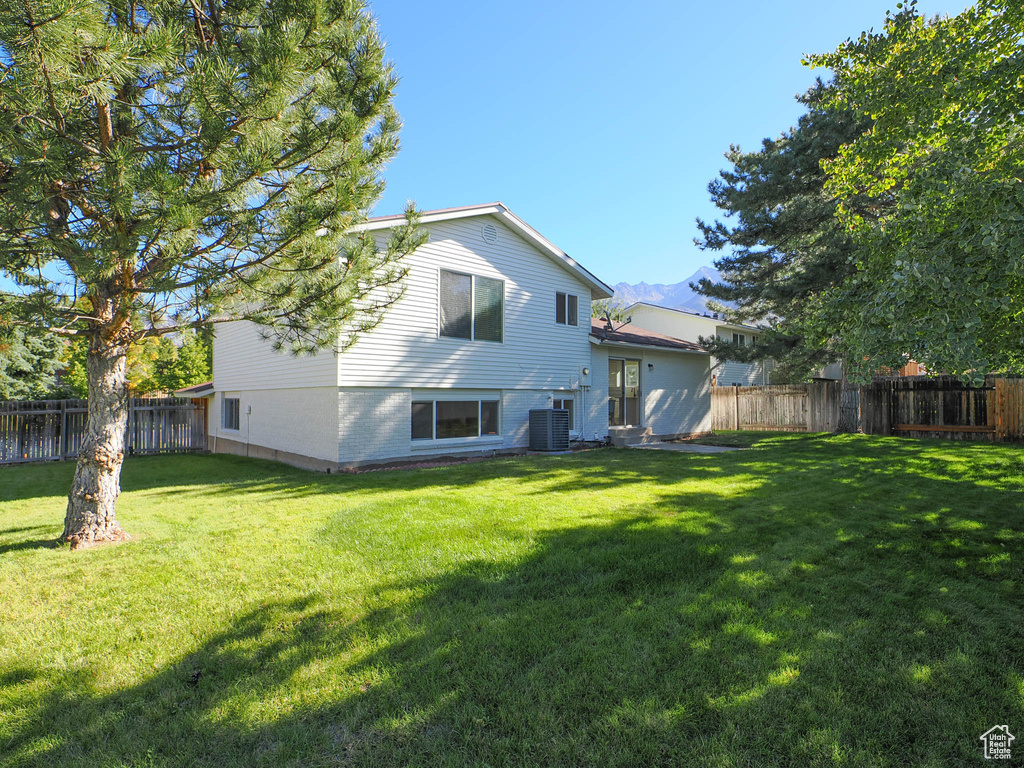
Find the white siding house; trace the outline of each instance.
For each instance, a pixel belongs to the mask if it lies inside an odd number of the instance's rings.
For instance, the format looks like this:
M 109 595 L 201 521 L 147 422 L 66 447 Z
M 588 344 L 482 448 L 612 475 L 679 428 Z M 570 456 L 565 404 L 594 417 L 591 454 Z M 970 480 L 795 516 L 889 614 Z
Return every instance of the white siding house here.
M 682 339 L 695 341 L 702 337 L 715 337 L 747 344 L 751 344 L 760 332 L 756 327 L 726 322 L 715 313 L 701 314 L 685 310 L 669 308 L 641 302 L 637 302 L 622 311 L 631 318 L 633 325 Z M 711 362 L 712 374 L 718 386 L 729 386 L 738 385 L 749 386 L 770 384 L 769 377 L 772 365 L 770 359 L 749 363 L 743 363 L 712 358 Z
M 404 293 L 379 325 L 343 353 L 328 350 L 310 358 L 275 353 L 250 322 L 229 323 L 216 328 L 213 353 L 213 397 L 210 430 L 212 450 L 261 456 L 324 469 L 453 454 L 506 451 L 526 448 L 529 409 L 563 407 L 572 411 L 571 432 L 577 440 L 602 440 L 609 435 L 608 355 L 591 334 L 591 300 L 610 297 L 612 290 L 499 203 L 423 213 L 420 220 L 430 237 L 408 258 Z M 706 431 L 708 356 L 695 347 L 682 354 L 677 350 L 639 349 L 646 385 L 642 415 L 662 435 Z M 389 228 L 405 220 L 400 216 L 371 219 L 363 228 L 386 236 Z

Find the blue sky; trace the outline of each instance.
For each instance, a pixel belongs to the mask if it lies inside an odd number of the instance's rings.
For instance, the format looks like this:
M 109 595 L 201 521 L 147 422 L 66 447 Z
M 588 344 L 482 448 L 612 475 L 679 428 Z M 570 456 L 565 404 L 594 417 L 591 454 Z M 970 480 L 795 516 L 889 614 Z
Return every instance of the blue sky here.
M 388 189 L 374 213 L 398 213 L 411 198 L 422 210 L 500 200 L 606 282 L 678 283 L 713 258 L 694 247 L 695 217 L 715 217 L 705 186 L 725 164 L 723 154 L 732 142 L 750 149 L 794 124 L 801 111 L 793 96 L 809 87 L 818 73 L 800 65 L 803 54 L 831 50 L 846 38 L 881 24 L 896 0 L 734 0 L 730 2 L 652 2 L 641 4 L 566 1 L 493 3 L 465 2 L 412 3 L 407 0 L 370 0 L 402 81 L 395 101 L 404 121 L 403 150 L 387 170 Z M 962 0 L 919 0 L 919 9 L 928 14 L 956 14 L 971 4 Z

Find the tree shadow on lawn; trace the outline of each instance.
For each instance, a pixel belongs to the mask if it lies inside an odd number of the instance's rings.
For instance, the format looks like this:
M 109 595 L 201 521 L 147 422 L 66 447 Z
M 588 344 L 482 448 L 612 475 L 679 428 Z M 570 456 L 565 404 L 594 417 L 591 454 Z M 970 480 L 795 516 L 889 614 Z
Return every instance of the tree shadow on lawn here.
M 95 691 L 89 666 L 43 685 L 31 671 L 12 678 L 7 697 L 15 716 L 0 738 L 11 765 L 525 765 L 952 765 L 976 761 L 980 734 L 996 723 L 1019 721 L 1024 711 L 1020 572 L 1024 541 L 1005 528 L 1023 523 L 1019 503 L 997 515 L 1002 490 L 979 487 L 976 526 L 950 514 L 923 521 L 894 509 L 876 513 L 855 533 L 829 502 L 830 484 L 822 482 L 818 502 L 776 510 L 741 507 L 728 495 L 667 494 L 652 508 L 625 510 L 618 521 L 538 533 L 531 553 L 514 562 L 472 561 L 436 577 L 383 584 L 362 615 L 349 614 L 322 598 L 262 603 L 176 663 L 133 686 L 109 694 Z
M 424 469 L 395 469 L 354 475 L 328 475 L 294 468 L 276 462 L 226 455 L 128 456 L 122 474 L 122 491 L 133 493 L 174 490 L 189 499 L 225 497 L 243 493 L 259 493 L 283 499 L 339 494 L 374 494 L 384 490 L 403 492 L 466 486 L 501 478 L 530 480 L 532 493 L 546 493 L 553 488 L 568 491 L 636 483 L 666 483 L 753 467 L 760 475 L 781 472 L 834 472 L 840 468 L 855 469 L 868 475 L 898 478 L 917 474 L 933 479 L 994 483 L 1011 490 L 1024 490 L 1024 451 L 989 444 L 849 435 L 766 433 L 749 449 L 734 453 L 707 455 L 614 449 L 600 449 L 559 456 L 503 456 L 480 462 Z M 74 462 L 50 462 L 0 468 L 0 502 L 66 495 L 74 472 Z M 994 461 L 993 450 L 1002 452 Z

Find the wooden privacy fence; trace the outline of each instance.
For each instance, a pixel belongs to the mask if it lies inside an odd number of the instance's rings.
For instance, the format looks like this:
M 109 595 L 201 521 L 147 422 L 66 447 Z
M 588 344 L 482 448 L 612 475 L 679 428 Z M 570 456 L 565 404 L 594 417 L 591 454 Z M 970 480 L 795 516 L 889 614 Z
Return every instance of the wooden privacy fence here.
M 87 418 L 87 403 L 83 400 L 64 400 L 60 401 L 0 401 L 0 464 L 67 459 L 76 457 L 84 437 Z M 170 398 L 134 398 L 130 400 L 126 439 L 126 453 L 133 454 L 192 452 L 205 449 L 205 409 L 188 399 Z
M 736 387 L 712 387 L 712 430 L 726 430 L 817 432 L 831 432 L 839 430 L 842 422 L 843 390 L 840 381 L 822 380 L 807 384 Z
M 1024 379 L 993 376 L 987 376 L 982 387 L 967 386 L 954 376 L 932 377 L 902 377 L 880 378 L 861 389 L 862 430 L 867 434 L 1009 441 L 1024 439 Z

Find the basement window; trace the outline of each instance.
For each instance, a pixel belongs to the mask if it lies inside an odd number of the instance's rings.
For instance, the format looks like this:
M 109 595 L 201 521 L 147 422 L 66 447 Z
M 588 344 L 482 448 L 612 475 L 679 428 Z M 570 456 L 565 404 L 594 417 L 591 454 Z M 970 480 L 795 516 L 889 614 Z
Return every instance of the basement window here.
M 554 398 L 552 406 L 553 409 L 559 409 L 568 411 L 569 421 L 569 427 L 570 431 L 574 429 L 574 400 L 571 398 Z
M 458 438 L 473 438 L 499 435 L 499 402 L 495 400 L 432 400 L 430 401 L 413 401 L 411 411 L 411 436 L 413 440 L 438 440 Z
M 237 431 L 240 429 L 240 398 L 224 398 L 222 402 L 222 428 Z

